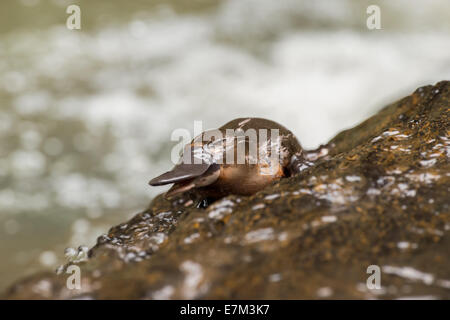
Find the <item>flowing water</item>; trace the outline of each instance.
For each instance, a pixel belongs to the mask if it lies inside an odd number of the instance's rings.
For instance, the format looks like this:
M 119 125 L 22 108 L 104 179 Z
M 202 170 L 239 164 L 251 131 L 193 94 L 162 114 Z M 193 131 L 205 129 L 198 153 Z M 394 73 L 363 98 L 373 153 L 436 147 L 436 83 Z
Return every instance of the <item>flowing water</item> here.
M 114 224 L 124 221 L 147 205 L 150 199 L 164 189 L 148 187 L 148 180 L 171 167 L 171 132 L 179 127 L 193 131 L 194 120 L 202 120 L 204 128 L 217 127 L 234 118 L 248 116 L 264 117 L 278 122 L 293 130 L 305 148 L 313 148 L 327 141 L 338 132 L 359 123 L 385 104 L 409 93 L 419 86 L 450 78 L 450 1 L 421 1 L 303 1 L 241 0 L 219 1 L 83 1 L 5 0 L 0 5 L 0 290 L 17 278 L 38 270 L 54 268 L 64 260 L 64 247 L 94 244 L 96 238 Z M 66 7 L 72 3 L 81 5 L 82 30 L 66 29 Z M 368 30 L 366 26 L 366 9 L 369 4 L 378 4 L 381 9 L 382 30 Z

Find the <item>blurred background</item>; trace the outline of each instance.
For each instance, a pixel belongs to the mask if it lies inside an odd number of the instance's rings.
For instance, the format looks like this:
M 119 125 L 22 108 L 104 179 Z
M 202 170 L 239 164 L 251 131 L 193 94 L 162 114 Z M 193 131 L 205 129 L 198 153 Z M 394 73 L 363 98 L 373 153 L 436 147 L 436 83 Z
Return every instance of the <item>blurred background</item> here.
M 215 128 L 236 117 L 257 116 L 277 121 L 292 130 L 306 148 L 313 148 L 327 141 L 338 132 L 359 123 L 385 105 L 410 93 L 419 86 L 450 78 L 450 0 L 361 1 L 237 0 L 222 1 L 202 0 L 156 1 L 68 0 L 1 0 L 0 8 L 0 291 L 18 278 L 36 271 L 53 269 L 64 262 L 64 248 L 95 244 L 96 238 L 111 226 L 126 220 L 145 207 L 154 196 L 165 190 L 147 186 L 149 179 L 171 167 L 170 152 L 176 142 L 170 141 L 171 132 L 178 127 L 193 130 L 193 120 L 203 120 L 204 129 Z M 367 7 L 371 4 L 380 5 L 382 30 L 370 30 L 366 27 Z M 81 30 L 68 30 L 66 7 L 75 3 L 81 7 Z

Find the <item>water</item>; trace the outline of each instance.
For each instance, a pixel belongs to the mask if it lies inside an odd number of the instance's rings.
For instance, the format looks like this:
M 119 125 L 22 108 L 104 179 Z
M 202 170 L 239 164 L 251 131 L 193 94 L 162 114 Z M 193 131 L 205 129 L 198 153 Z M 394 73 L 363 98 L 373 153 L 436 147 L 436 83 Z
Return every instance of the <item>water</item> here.
M 365 25 L 367 3 L 359 1 L 341 1 L 334 4 L 312 1 L 159 1 L 126 3 L 121 1 L 94 1 L 82 3 L 82 31 L 72 31 L 65 28 L 67 1 L 10 0 L 0 3 L 0 256 L 0 290 L 19 277 L 37 270 L 54 268 L 64 260 L 64 248 L 91 244 L 112 225 L 123 221 L 146 206 L 151 198 L 164 189 L 148 187 L 148 180 L 171 167 L 170 154 L 174 142 L 170 141 L 170 133 L 177 128 L 193 129 L 194 120 L 202 120 L 204 128 L 218 127 L 234 118 L 249 116 L 265 117 L 280 123 L 292 130 L 307 149 L 326 142 L 339 131 L 357 124 L 386 103 L 410 93 L 419 86 L 450 78 L 450 42 L 448 37 L 450 26 L 450 3 L 446 1 L 428 1 L 425 7 L 422 1 L 370 1 L 382 7 L 382 30 L 368 31 Z

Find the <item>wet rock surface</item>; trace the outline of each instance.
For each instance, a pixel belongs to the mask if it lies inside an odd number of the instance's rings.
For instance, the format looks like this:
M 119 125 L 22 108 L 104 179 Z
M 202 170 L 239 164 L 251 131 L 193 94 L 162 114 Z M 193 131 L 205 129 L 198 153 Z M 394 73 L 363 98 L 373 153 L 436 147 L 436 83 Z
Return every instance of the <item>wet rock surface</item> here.
M 307 154 L 308 161 L 299 175 L 281 180 L 250 197 L 230 196 L 217 201 L 205 209 L 194 208 L 182 197 L 169 201 L 159 196 L 152 201 L 148 209 L 99 237 L 98 242 L 89 252 L 89 258 L 76 263 L 81 267 L 81 290 L 70 290 L 66 287 L 67 273 L 42 273 L 18 282 L 5 293 L 5 298 L 162 299 L 281 299 L 354 298 L 359 299 L 382 298 L 450 298 L 450 161 L 450 82 L 444 81 L 435 85 L 419 88 L 412 95 L 388 106 L 358 126 L 340 133 L 326 145 Z M 381 289 L 368 289 L 366 284 L 370 264 L 381 268 Z

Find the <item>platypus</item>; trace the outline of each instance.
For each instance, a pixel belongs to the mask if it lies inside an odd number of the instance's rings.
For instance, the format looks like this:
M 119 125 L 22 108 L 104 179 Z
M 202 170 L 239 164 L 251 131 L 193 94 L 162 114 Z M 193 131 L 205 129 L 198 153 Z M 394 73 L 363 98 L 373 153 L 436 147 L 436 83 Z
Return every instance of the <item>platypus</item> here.
M 148 184 L 155 186 L 173 184 L 172 188 L 164 195 L 168 198 L 180 193 L 195 193 L 201 197 L 216 199 L 230 194 L 241 195 L 251 195 L 264 188 L 273 181 L 288 176 L 296 174 L 304 160 L 302 147 L 292 132 L 276 122 L 260 118 L 238 118 L 227 123 L 218 129 L 205 131 L 185 146 L 179 162 L 173 169 L 151 180 Z

